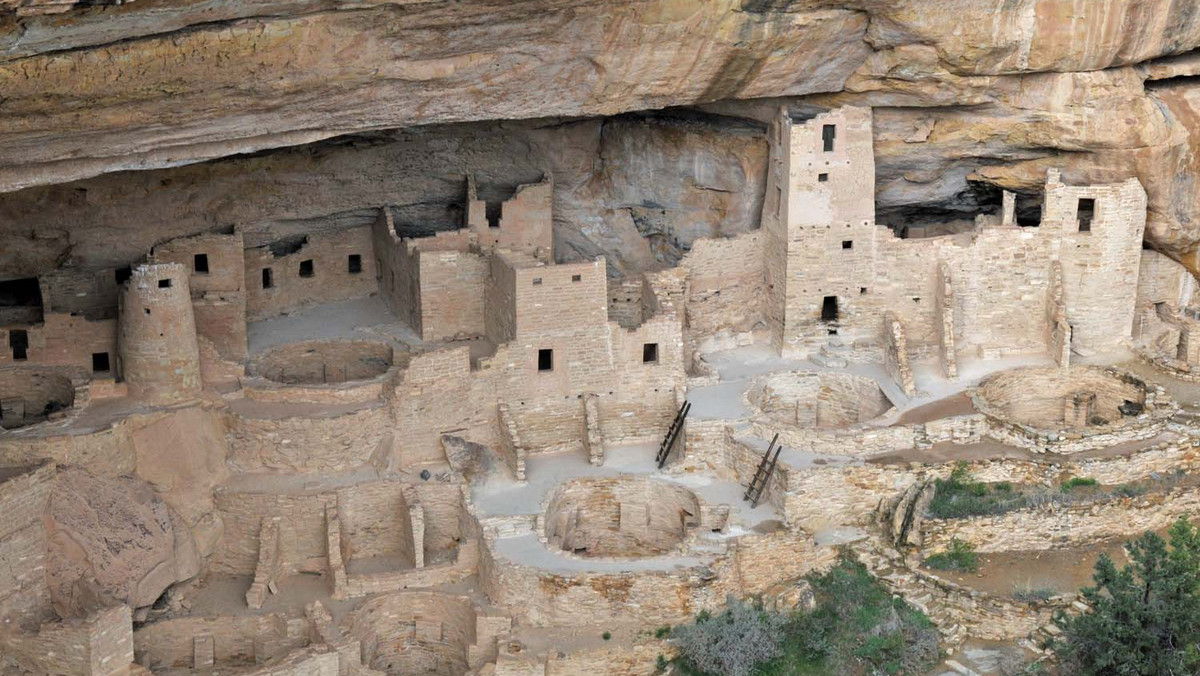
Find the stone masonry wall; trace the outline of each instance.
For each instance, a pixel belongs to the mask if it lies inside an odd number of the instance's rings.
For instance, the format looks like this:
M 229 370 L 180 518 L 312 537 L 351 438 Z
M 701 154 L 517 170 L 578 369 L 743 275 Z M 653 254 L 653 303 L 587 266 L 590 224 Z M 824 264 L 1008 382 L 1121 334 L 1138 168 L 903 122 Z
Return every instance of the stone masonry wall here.
M 278 406 L 273 404 L 247 404 L 255 408 L 236 407 L 226 414 L 230 464 L 242 471 L 270 470 L 289 471 L 340 471 L 368 463 L 378 453 L 386 453 L 391 444 L 390 425 L 387 406 L 377 402 L 363 404 L 355 404 L 330 411 L 328 406 L 286 405 L 283 415 L 265 415 L 257 407 Z
M 699 239 L 679 264 L 688 272 L 688 294 L 685 305 L 689 338 L 698 344 L 722 331 L 737 333 L 748 331 L 765 320 L 764 236 L 760 230 L 730 238 L 720 239 Z
M 1115 499 L 1096 504 L 1083 504 L 1032 510 L 1022 510 L 995 516 L 972 517 L 952 520 L 926 520 L 925 525 L 926 549 L 931 552 L 946 548 L 954 537 L 970 543 L 980 552 L 1015 551 L 1032 551 L 1079 546 L 1107 539 L 1130 538 L 1145 532 L 1165 529 L 1181 516 L 1195 514 L 1200 507 L 1200 489 L 1193 487 L 1181 487 L 1162 493 Z
M 131 613 L 129 607 L 123 605 L 96 612 L 83 619 L 75 619 L 43 625 L 37 633 L 28 633 L 0 630 L 0 666 L 9 659 L 19 667 L 35 673 L 45 673 L 63 676 L 106 676 L 126 673 L 134 657 Z
M 171 668 L 193 668 L 193 640 L 199 637 L 212 638 L 214 662 L 218 666 L 238 666 L 281 657 L 291 651 L 308 645 L 311 628 L 309 621 L 299 612 L 249 615 L 231 615 L 207 617 L 188 617 L 163 620 L 146 624 L 136 631 L 133 638 L 138 663 L 152 670 Z
M 8 326 L 0 329 L 0 345 L 8 347 L 11 329 L 23 329 L 27 331 L 29 344 L 26 361 L 20 362 L 13 361 L 11 349 L 0 349 L 0 366 L 15 364 L 24 364 L 54 366 L 68 366 L 87 373 L 93 372 L 93 354 L 108 354 L 110 371 L 96 375 L 100 377 L 111 377 L 116 374 L 117 356 L 117 320 L 113 318 L 91 320 L 86 317 L 62 313 L 46 312 L 42 323 L 24 327 Z
M 298 250 L 278 256 L 272 254 L 270 246 L 245 250 L 245 282 L 247 318 L 252 321 L 275 316 L 310 304 L 336 301 L 365 296 L 378 291 L 378 285 L 371 227 L 348 228 L 335 233 L 309 234 Z M 351 272 L 350 256 L 359 256 L 359 272 Z M 263 272 L 266 268 L 270 270 L 271 286 L 265 289 Z M 303 265 L 311 261 L 311 275 L 304 277 Z
M 247 357 L 246 314 L 246 296 L 245 292 L 246 272 L 244 241 L 240 231 L 232 234 L 207 234 L 194 237 L 177 239 L 154 247 L 150 256 L 157 262 L 177 263 L 190 270 L 189 285 L 191 291 L 198 335 L 212 342 L 223 359 L 239 362 Z
M 51 482 L 55 474 L 54 463 L 45 462 L 39 466 L 24 468 L 12 468 L 0 467 L 0 514 L 5 515 L 0 521 L 0 625 L 6 620 L 17 620 L 19 624 L 34 624 L 51 616 L 49 593 L 45 576 L 45 558 L 46 550 L 44 517 L 46 513 Z

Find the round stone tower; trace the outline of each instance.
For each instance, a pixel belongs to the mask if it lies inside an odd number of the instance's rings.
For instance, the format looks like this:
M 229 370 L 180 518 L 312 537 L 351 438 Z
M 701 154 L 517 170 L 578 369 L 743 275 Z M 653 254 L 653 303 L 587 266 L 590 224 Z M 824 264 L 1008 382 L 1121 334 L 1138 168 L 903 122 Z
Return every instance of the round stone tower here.
M 130 397 L 152 403 L 168 403 L 190 399 L 198 395 L 202 387 L 199 364 L 199 352 L 189 286 L 189 271 L 179 263 L 138 265 L 120 291 L 119 348 L 121 372 L 127 384 Z

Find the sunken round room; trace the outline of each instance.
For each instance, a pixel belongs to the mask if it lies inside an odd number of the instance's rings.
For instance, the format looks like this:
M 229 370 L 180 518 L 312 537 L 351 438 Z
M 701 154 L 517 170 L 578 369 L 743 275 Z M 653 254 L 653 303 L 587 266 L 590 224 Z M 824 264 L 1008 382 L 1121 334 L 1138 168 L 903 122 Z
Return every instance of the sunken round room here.
M 0 427 L 11 429 L 32 425 L 60 415 L 73 406 L 75 398 L 75 390 L 71 379 L 63 374 L 48 370 L 21 368 L 0 369 Z
M 574 555 L 585 557 L 635 558 L 662 555 L 678 548 L 692 530 L 700 525 L 700 501 L 694 493 L 684 486 L 642 477 L 622 476 L 618 477 L 574 479 L 559 485 L 548 501 L 544 519 L 546 541 L 553 547 Z
M 394 349 L 386 343 L 367 341 L 310 341 L 283 345 L 269 350 L 256 360 L 252 366 L 253 374 L 274 382 L 289 385 L 309 385 L 332 384 L 372 379 L 385 373 L 395 362 Z
M 842 373 L 793 371 L 758 376 L 747 391 L 746 398 L 749 405 L 777 423 L 807 428 L 828 429 L 846 428 L 877 418 L 893 408 L 893 404 L 874 379 Z
M 976 408 L 997 423 L 1005 424 L 1015 432 L 1044 434 L 1051 441 L 1059 440 L 1059 431 L 1075 438 L 1135 429 L 1159 423 L 1174 410 L 1174 404 L 1162 389 L 1126 371 L 1111 367 L 1073 366 L 1069 368 L 1022 368 L 998 373 L 984 380 L 971 394 Z

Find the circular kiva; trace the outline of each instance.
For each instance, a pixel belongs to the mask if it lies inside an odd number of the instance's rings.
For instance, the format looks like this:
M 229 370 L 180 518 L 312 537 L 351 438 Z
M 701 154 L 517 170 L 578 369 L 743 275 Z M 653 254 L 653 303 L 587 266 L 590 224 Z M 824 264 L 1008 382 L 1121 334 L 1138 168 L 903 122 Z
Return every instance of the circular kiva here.
M 892 409 L 893 404 L 874 379 L 849 374 L 802 371 L 793 371 L 760 376 L 754 380 L 746 395 L 747 404 L 780 424 L 809 428 L 834 429 L 850 427 L 878 417 Z
M 293 385 L 331 384 L 371 379 L 385 373 L 395 362 L 393 347 L 385 343 L 366 341 L 310 341 L 288 344 L 273 348 L 254 361 L 250 368 L 253 374 L 278 383 Z
M 1082 433 L 1112 429 L 1135 424 L 1148 409 L 1153 410 L 1155 401 L 1161 397 L 1139 377 L 1119 369 L 1088 366 L 1073 366 L 1069 368 L 1022 368 L 998 373 L 984 380 L 973 393 L 976 409 L 993 418 L 1042 430 L 1061 430 Z
M 37 423 L 46 420 L 54 414 L 71 408 L 75 399 L 75 389 L 70 377 L 51 370 L 31 368 L 0 368 L 0 427 L 12 429 Z
M 662 555 L 678 548 L 692 529 L 700 525 L 700 501 L 692 491 L 683 486 L 642 477 L 622 476 L 618 477 L 576 479 L 559 485 L 548 502 L 545 517 L 545 534 L 549 545 L 579 556 L 632 558 Z

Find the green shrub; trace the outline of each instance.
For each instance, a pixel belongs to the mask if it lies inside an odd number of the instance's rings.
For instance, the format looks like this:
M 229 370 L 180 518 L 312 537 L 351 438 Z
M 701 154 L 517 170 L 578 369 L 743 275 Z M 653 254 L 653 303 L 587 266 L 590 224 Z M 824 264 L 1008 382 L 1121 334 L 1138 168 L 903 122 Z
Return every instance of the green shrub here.
M 938 633 L 926 616 L 900 599 L 894 597 L 860 563 L 844 557 L 827 573 L 807 576 L 818 605 L 811 611 L 794 615 L 788 625 L 782 655 L 759 669 L 758 676 L 913 674 L 925 673 L 939 661 Z
M 929 508 L 929 514 L 939 518 L 959 518 L 980 515 L 998 514 L 1027 506 L 1024 497 L 1010 482 L 999 482 L 995 484 L 989 484 L 973 480 L 965 464 L 959 462 L 947 479 L 939 479 L 935 481 L 935 494 Z
M 611 632 L 607 631 L 604 631 L 602 635 L 602 639 L 605 641 L 609 641 L 611 638 Z
M 1095 566 L 1093 578 L 1095 585 L 1081 589 L 1082 598 L 1090 610 L 1077 616 L 1057 615 L 1056 622 L 1064 632 L 1052 645 L 1064 666 L 1064 672 L 1081 676 L 1168 676 L 1200 673 L 1200 532 L 1182 517 L 1170 530 L 1170 544 L 1152 531 L 1127 544 L 1130 563 L 1119 570 L 1107 555 L 1101 555 Z
M 1082 487 L 1094 487 L 1099 485 L 1099 482 L 1095 478 L 1081 477 L 1073 477 L 1062 483 L 1062 491 L 1067 492 Z
M 891 593 L 861 564 L 845 555 L 828 573 L 807 575 L 817 603 L 813 610 L 784 616 L 766 612 L 757 607 L 732 601 L 727 612 L 714 616 L 703 612 L 694 623 L 669 630 L 681 648 L 675 663 L 681 673 L 691 676 L 712 676 L 739 673 L 755 676 L 871 676 L 927 673 L 941 660 L 938 632 L 926 616 Z M 765 644 L 768 648 L 777 637 L 776 653 L 772 658 L 758 659 Z M 656 665 L 664 672 L 668 662 L 662 658 Z
M 949 548 L 945 551 L 926 557 L 924 564 L 931 569 L 965 572 L 975 572 L 979 569 L 978 557 L 971 543 L 955 538 L 951 540 Z
M 671 629 L 670 625 L 665 625 L 655 630 L 654 634 L 655 638 L 662 639 L 666 638 L 670 635 Z
M 669 662 L 663 654 L 659 654 L 656 660 L 656 664 L 655 673 L 665 673 L 669 666 Z
M 676 627 L 672 632 L 679 648 L 679 662 L 684 673 L 717 676 L 750 676 L 759 664 L 769 661 L 780 653 L 780 645 L 784 638 L 785 617 L 730 597 L 727 609 L 718 615 L 701 613 L 693 624 Z

